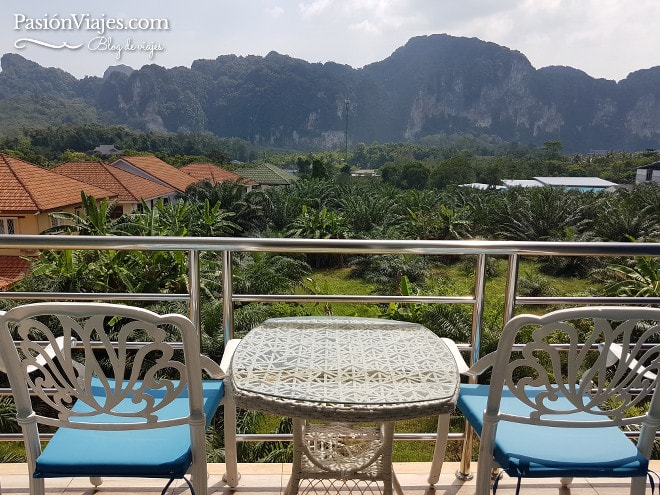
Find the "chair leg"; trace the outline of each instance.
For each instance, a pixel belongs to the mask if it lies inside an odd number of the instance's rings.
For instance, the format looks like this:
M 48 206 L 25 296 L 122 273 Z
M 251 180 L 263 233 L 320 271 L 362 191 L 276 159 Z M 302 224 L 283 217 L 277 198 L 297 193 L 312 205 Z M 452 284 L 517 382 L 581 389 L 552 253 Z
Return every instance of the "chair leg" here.
M 291 475 L 287 484 L 285 495 L 296 495 L 298 492 L 300 483 L 302 476 L 302 459 L 304 447 L 304 431 L 306 420 L 299 418 L 292 418 L 293 428 L 293 454 Z
M 45 480 L 42 478 L 38 479 L 31 476 L 29 476 L 30 495 L 45 495 Z
M 443 414 L 438 416 L 437 435 L 430 473 L 428 478 L 428 482 L 431 486 L 438 482 L 445 456 L 449 430 L 450 414 Z
M 493 458 L 493 446 L 496 429 L 496 425 L 494 425 L 490 422 L 485 421 L 483 425 L 480 440 L 480 444 L 478 456 L 478 461 L 476 483 L 476 495 L 489 495 L 492 478 L 491 477 L 491 472 L 496 465 Z
M 402 488 L 394 470 L 392 468 L 392 484 L 394 492 L 398 495 L 404 495 Z
M 489 495 L 490 491 L 491 483 L 491 470 L 489 467 L 487 462 L 483 462 L 480 457 L 479 464 L 477 469 L 476 482 L 476 495 Z
M 563 487 L 568 487 L 573 480 L 573 477 L 565 477 L 560 479 L 560 482 Z
M 633 477 L 631 480 L 631 484 L 630 495 L 643 495 L 645 494 L 647 478 L 645 477 Z
M 191 419 L 190 424 L 192 431 L 192 435 L 193 441 L 192 445 L 193 449 L 192 454 L 192 464 L 189 471 L 191 476 L 190 482 L 184 475 L 184 479 L 195 495 L 207 495 L 208 489 L 208 471 L 205 447 L 205 426 L 206 422 L 203 414 L 201 418 Z
M 224 399 L 224 425 L 225 447 L 225 467 L 226 471 L 223 476 L 223 480 L 228 486 L 233 488 L 238 485 L 240 478 L 237 465 L 236 424 L 236 406 L 232 396 L 231 390 L 228 389 Z M 225 386 L 228 386 L 228 380 L 225 380 Z

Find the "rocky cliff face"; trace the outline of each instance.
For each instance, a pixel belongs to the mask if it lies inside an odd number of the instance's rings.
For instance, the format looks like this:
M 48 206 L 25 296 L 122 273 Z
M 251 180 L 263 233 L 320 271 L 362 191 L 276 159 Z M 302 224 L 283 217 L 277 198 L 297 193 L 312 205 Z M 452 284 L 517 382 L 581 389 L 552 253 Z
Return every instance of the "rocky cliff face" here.
M 221 136 L 239 137 L 261 145 L 303 148 L 342 147 L 348 120 L 349 143 L 412 140 L 435 134 L 469 133 L 494 135 L 508 141 L 539 145 L 549 140 L 560 140 L 568 152 L 587 152 L 593 149 L 632 149 L 657 148 L 660 137 L 660 67 L 637 71 L 621 82 L 593 78 L 581 71 L 568 67 L 533 68 L 523 53 L 477 39 L 435 35 L 414 38 L 384 60 L 358 70 L 334 63 L 312 64 L 273 52 L 264 57 L 224 55 L 214 60 L 198 60 L 189 68 L 166 69 L 152 64 L 134 72 L 127 69 L 109 71 L 103 78 L 86 78 L 80 81 L 58 69 L 45 69 L 16 55 L 4 55 L 0 77 L 0 100 L 30 93 L 82 100 L 109 123 L 123 123 L 134 128 L 159 132 L 172 131 L 211 132 Z

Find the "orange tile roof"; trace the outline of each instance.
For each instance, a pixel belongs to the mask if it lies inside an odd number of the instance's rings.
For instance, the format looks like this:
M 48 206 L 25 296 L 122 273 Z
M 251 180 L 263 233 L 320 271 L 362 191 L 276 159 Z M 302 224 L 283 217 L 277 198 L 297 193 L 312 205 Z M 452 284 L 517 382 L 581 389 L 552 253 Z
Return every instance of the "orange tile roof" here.
M 0 291 L 4 290 L 16 282 L 22 279 L 28 269 L 30 262 L 23 258 L 16 256 L 0 256 Z
M 55 210 L 68 206 L 81 204 L 81 191 L 96 198 L 115 198 L 116 194 L 104 189 L 69 178 L 28 162 L 0 153 L 0 213 L 8 214 L 25 213 L 35 213 Z
M 241 176 L 230 171 L 224 169 L 212 163 L 191 163 L 184 166 L 179 169 L 199 180 L 207 179 L 214 184 L 221 182 L 238 182 L 247 185 L 258 185 L 258 183 L 250 179 Z
M 122 161 L 127 163 L 140 170 L 150 176 L 165 183 L 183 193 L 187 187 L 200 181 L 187 174 L 154 156 L 131 156 L 129 157 L 123 157 L 113 161 L 110 165 L 119 168 Z
M 173 188 L 130 173 L 99 161 L 100 162 L 70 162 L 64 163 L 51 169 L 55 172 L 77 180 L 109 190 L 116 194 L 119 202 L 138 202 L 142 199 L 149 200 L 169 195 L 177 191 Z

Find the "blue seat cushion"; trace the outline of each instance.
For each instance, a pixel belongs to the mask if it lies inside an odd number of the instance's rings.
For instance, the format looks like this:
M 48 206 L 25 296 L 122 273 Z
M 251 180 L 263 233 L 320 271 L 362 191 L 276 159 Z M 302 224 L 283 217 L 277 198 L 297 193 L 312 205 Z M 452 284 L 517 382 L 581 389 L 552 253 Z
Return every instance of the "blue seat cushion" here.
M 82 476 L 180 478 L 184 476 L 192 462 L 190 431 L 188 424 L 171 427 L 136 430 L 112 431 L 59 428 L 36 461 L 34 478 L 68 477 Z M 204 410 L 208 426 L 224 395 L 224 384 L 222 380 L 204 380 L 203 384 Z M 160 418 L 174 418 L 187 415 L 189 410 L 189 400 L 186 388 L 177 399 L 163 408 Z M 121 422 L 121 418 L 108 415 L 99 415 L 94 420 L 100 422 Z M 93 394 L 102 399 L 105 395 L 99 381 L 92 385 Z M 125 399 L 115 410 L 130 410 L 135 408 L 130 399 Z M 73 406 L 77 411 L 90 410 L 80 400 Z
M 494 459 L 512 477 L 626 477 L 645 476 L 648 469 L 648 460 L 640 454 L 635 445 L 618 427 L 588 428 L 568 428 L 522 424 L 502 420 L 498 422 L 494 450 Z M 457 406 L 480 436 L 489 388 L 489 385 L 461 384 Z M 525 415 L 529 414 L 530 409 L 505 388 L 499 409 L 505 413 Z M 581 411 L 571 416 L 575 419 L 594 417 Z M 560 397 L 559 401 L 569 403 L 568 399 Z

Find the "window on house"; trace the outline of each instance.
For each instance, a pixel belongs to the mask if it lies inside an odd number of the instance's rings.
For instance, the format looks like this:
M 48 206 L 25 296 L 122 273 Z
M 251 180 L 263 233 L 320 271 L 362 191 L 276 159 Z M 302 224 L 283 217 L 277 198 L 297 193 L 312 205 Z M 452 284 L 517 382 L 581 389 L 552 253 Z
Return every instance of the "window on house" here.
M 0 218 L 0 234 L 16 234 L 15 223 L 15 219 L 11 218 Z
M 648 168 L 647 170 L 646 168 L 646 181 L 652 181 L 653 179 L 653 170 L 652 168 Z

